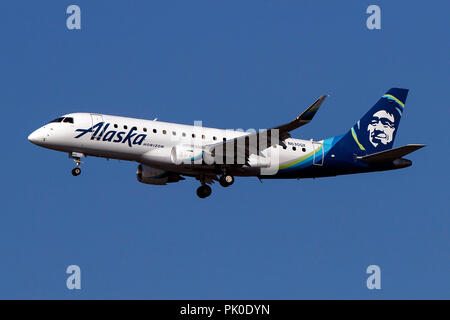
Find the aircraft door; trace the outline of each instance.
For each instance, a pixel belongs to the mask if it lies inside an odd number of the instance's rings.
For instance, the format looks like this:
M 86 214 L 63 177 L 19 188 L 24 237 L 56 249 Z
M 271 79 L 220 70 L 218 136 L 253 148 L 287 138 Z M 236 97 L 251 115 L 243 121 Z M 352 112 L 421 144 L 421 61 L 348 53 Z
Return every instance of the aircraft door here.
M 313 165 L 322 166 L 324 161 L 323 142 L 320 142 L 312 141 L 313 151 Z
M 103 116 L 99 114 L 91 114 L 92 123 L 92 127 L 97 124 L 101 122 L 103 122 Z M 94 135 L 96 130 L 93 130 L 93 132 L 91 134 L 92 137 Z

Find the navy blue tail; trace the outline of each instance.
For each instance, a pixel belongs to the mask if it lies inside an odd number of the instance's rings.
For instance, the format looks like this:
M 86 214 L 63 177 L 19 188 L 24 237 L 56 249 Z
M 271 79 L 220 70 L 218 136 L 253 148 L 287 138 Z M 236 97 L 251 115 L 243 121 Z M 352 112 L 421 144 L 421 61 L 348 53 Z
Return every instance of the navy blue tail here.
M 390 149 L 392 148 L 398 129 L 401 117 L 405 104 L 408 92 L 408 89 L 392 88 L 378 100 L 378 101 L 345 135 L 342 140 L 345 145 L 346 149 L 351 148 L 355 154 L 370 154 Z

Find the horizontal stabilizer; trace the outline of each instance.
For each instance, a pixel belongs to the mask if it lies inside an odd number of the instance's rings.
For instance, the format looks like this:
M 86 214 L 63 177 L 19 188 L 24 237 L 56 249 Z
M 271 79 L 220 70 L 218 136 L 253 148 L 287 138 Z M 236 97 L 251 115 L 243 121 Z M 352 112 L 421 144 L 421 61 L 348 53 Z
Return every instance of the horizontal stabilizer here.
M 357 157 L 357 159 L 367 162 L 386 162 L 395 160 L 400 158 L 421 148 L 425 146 L 421 144 L 410 144 L 404 146 L 384 151 L 379 152 L 364 156 Z

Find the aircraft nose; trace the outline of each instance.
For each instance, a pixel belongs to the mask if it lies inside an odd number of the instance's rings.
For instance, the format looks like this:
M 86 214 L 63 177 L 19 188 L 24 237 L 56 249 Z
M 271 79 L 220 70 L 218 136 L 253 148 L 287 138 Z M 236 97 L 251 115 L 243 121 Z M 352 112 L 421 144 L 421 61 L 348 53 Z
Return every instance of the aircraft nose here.
M 40 128 L 34 131 L 28 136 L 28 140 L 32 143 L 34 144 L 38 144 L 43 142 L 45 137 L 43 130 Z

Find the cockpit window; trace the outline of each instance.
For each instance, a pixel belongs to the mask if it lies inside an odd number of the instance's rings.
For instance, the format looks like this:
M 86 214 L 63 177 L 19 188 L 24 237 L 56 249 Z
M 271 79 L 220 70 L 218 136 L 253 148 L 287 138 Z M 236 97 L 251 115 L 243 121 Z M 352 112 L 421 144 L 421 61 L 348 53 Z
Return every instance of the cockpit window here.
M 72 123 L 73 125 L 74 121 L 72 117 L 67 117 L 65 118 L 64 118 L 63 122 L 66 123 Z
M 55 119 L 49 122 L 50 123 L 57 123 L 62 122 L 64 118 L 62 117 Z

